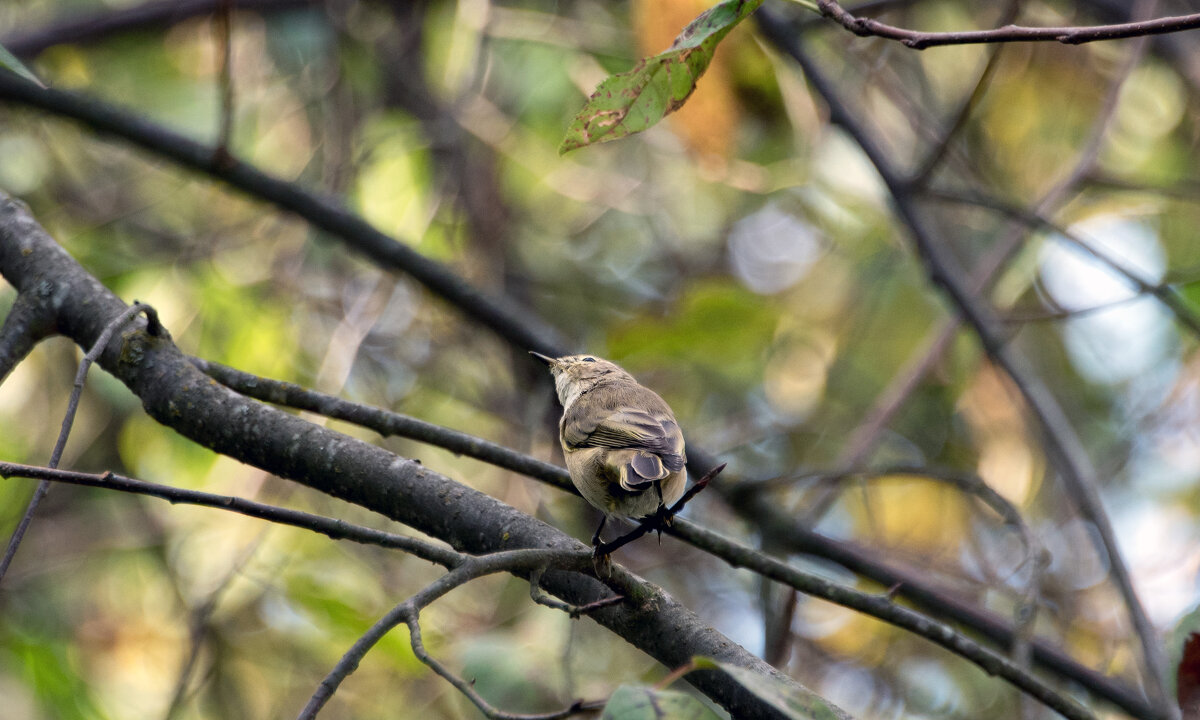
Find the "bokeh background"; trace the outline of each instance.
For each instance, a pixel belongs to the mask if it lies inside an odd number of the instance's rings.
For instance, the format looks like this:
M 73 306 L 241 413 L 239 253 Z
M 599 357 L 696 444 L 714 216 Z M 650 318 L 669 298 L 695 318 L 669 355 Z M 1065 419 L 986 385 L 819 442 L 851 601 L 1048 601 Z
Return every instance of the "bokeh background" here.
M 670 401 L 689 437 L 796 516 L 1009 618 L 1027 595 L 1034 569 L 1017 533 L 963 490 L 921 477 L 917 467 L 976 474 L 1015 506 L 1052 559 L 1041 580 L 1035 629 L 1086 665 L 1138 684 L 1138 648 L 1094 533 L 1059 480 L 1013 386 L 984 357 L 972 332 L 960 329 L 873 436 L 863 423 L 927 350 L 954 311 L 932 286 L 876 172 L 794 65 L 747 23 L 729 37 L 686 109 L 646 134 L 559 157 L 556 148 L 570 119 L 599 80 L 667 47 L 705 0 L 238 3 L 232 17 L 233 155 L 344 204 L 371 223 L 489 291 L 515 298 L 577 348 L 615 360 Z M 908 49 L 884 40 L 859 39 L 797 7 L 778 4 L 811 54 L 900 167 L 923 174 L 927 215 L 961 264 L 972 269 L 1005 241 L 1015 246 L 984 297 L 998 309 L 1014 345 L 1056 394 L 1098 469 L 1104 499 L 1149 615 L 1163 633 L 1200 598 L 1200 365 L 1195 334 L 1158 300 L 1057 232 L 936 193 L 974 195 L 1046 214 L 1057 225 L 1200 313 L 1200 105 L 1200 48 L 1193 33 L 1139 41 Z M 44 112 L 0 102 L 0 188 L 26 201 L 49 233 L 121 298 L 153 304 L 178 344 L 193 355 L 402 412 L 559 462 L 551 382 L 515 349 L 406 278 L 388 272 L 299 220 L 164 160 Z M 428 563 L 215 511 L 96 490 L 53 487 L 0 591 L 0 693 L 6 718 L 290 718 L 345 649 L 384 612 L 437 576 Z M 619 557 L 752 651 L 771 654 L 795 678 L 861 717 L 1011 717 L 1018 710 L 1015 692 L 966 663 L 882 623 L 820 601 L 766 594 L 755 579 L 668 538 L 638 542 Z M 100 98 L 202 142 L 216 142 L 222 117 L 219 24 L 205 11 L 72 36 L 70 24 L 136 10 L 129 0 L 23 0 L 0 4 L 0 40 L 50 85 Z M 500 708 L 533 712 L 606 695 L 622 682 L 656 681 L 668 671 L 592 624 L 531 604 L 524 582 L 495 576 L 458 590 L 422 615 L 427 647 Z M 117 381 L 93 370 L 62 466 L 242 496 L 388 528 L 384 519 L 218 456 L 155 424 Z M 0 387 L 0 458 L 41 465 L 49 458 L 81 351 L 63 339 L 44 342 Z M 476 711 L 414 658 L 399 630 L 372 652 L 325 711 L 331 717 L 476 717 Z M 380 443 L 587 540 L 597 518 L 579 499 L 467 458 L 331 422 L 339 430 Z M 894 24 L 925 29 L 988 28 L 1007 20 L 1005 3 L 917 0 L 869 4 Z M 1021 2 L 1024 24 L 1088 24 L 1121 20 L 1125 2 Z M 712 528 L 759 543 L 754 521 L 703 495 L 687 513 Z M 29 480 L 0 481 L 0 528 L 7 537 L 35 486 Z M 798 556 L 793 561 L 871 591 L 883 590 L 835 567 Z M 851 461 L 883 476 L 821 481 Z M 1157 14 L 1188 11 L 1189 3 L 1158 2 Z M 0 308 L 16 295 L 0 284 Z

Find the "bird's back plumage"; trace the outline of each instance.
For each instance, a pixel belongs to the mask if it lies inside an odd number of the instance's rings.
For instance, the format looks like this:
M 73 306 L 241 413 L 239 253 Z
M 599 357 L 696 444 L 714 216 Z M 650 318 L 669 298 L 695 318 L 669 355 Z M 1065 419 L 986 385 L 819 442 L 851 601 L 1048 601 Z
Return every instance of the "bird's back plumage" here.
M 552 369 L 564 411 L 560 424 L 560 436 L 569 471 L 576 486 L 588 501 L 608 514 L 638 517 L 654 514 L 660 506 L 673 504 L 683 493 L 686 483 L 686 456 L 682 432 L 670 408 L 663 399 L 613 363 L 589 356 L 570 356 L 556 359 Z

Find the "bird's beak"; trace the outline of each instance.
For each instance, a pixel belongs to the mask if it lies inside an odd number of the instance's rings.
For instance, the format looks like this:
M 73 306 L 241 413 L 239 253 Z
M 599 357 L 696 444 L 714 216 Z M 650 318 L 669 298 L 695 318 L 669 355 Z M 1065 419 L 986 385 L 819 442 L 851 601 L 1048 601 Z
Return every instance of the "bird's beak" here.
M 556 359 L 539 353 L 534 351 L 529 351 L 529 354 L 541 361 L 545 364 L 550 367 L 554 367 L 557 363 Z

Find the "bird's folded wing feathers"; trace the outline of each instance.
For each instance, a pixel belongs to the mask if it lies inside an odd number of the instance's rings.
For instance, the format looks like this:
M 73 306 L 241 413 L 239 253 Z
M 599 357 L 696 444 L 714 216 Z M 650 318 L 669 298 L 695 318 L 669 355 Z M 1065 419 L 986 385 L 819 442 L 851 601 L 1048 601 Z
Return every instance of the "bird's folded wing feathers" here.
M 575 448 L 599 447 L 615 449 L 635 449 L 648 451 L 657 456 L 670 472 L 681 470 L 685 463 L 683 438 L 678 425 L 673 419 L 628 407 L 622 407 L 603 418 L 564 417 L 563 437 L 568 446 Z

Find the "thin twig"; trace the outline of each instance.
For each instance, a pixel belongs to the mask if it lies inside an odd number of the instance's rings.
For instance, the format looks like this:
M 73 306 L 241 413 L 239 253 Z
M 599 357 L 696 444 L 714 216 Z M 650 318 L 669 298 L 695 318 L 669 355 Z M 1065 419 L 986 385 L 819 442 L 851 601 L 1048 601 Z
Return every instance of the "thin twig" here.
M 214 161 L 218 166 L 229 167 L 234 161 L 231 149 L 235 104 L 235 94 L 232 73 L 232 16 L 234 0 L 220 0 L 215 12 L 213 31 L 218 50 L 218 77 L 220 100 L 219 129 L 214 149 Z
M 600 557 L 608 556 L 616 550 L 651 532 L 656 530 L 661 533 L 663 529 L 671 524 L 672 518 L 684 508 L 689 501 L 706 488 L 711 481 L 725 469 L 726 463 L 721 463 L 703 476 L 669 509 L 664 509 L 640 523 L 636 528 L 610 542 L 597 545 L 595 549 L 595 556 Z
M 155 311 L 150 306 L 136 302 L 109 322 L 79 365 L 68 404 L 48 466 L 54 469 L 58 466 L 75 418 L 88 371 L 91 366 L 105 349 L 113 334 L 137 314 L 146 312 L 148 319 L 148 331 L 153 335 L 157 335 L 160 328 Z M 50 489 L 49 480 L 41 480 L 30 500 L 21 519 L 11 536 L 3 557 L 0 561 L 0 582 L 5 575 L 22 541 L 37 508 Z
M 253 375 L 209 361 L 192 358 L 193 363 L 211 377 L 237 391 L 265 401 L 325 414 L 387 434 L 409 437 L 502 467 L 577 494 L 565 469 L 536 459 L 480 438 L 377 408 L 362 405 L 308 390 L 296 385 Z M 889 567 L 849 544 L 841 543 L 808 531 L 803 531 L 808 541 L 792 549 L 838 563 L 857 573 L 886 585 L 899 585 L 899 595 L 936 614 L 964 624 L 1005 646 L 1012 646 L 1020 635 L 995 616 L 943 594 L 930 587 L 924 578 Z M 1058 649 L 1042 641 L 1033 641 L 1034 659 L 1057 674 L 1087 687 L 1089 691 L 1114 703 L 1135 715 L 1148 717 L 1151 712 L 1137 692 L 1078 664 Z M 686 524 L 694 533 L 703 531 L 678 517 L 674 525 Z
M 833 0 L 817 0 L 820 12 L 856 35 L 878 37 L 898 41 L 907 47 L 919 50 L 936 46 L 989 43 L 1051 41 L 1073 45 L 1097 41 L 1139 37 L 1171 33 L 1200 28 L 1200 13 L 1165 17 L 1142 21 L 1093 26 L 1033 27 L 1012 25 L 988 30 L 941 32 L 924 32 L 901 28 L 872 19 L 855 16 Z
M 1153 283 L 1145 279 L 1108 253 L 1069 229 L 1054 222 L 1042 212 L 1019 207 L 1000 200 L 962 192 L 940 190 L 929 193 L 933 197 L 952 202 L 970 204 L 987 208 L 1004 215 L 1028 227 L 1047 231 L 1066 240 L 1111 269 L 1132 285 L 1139 294 L 1152 296 L 1171 312 L 1179 323 L 1195 337 L 1200 339 L 1200 318 L 1183 298 L 1168 284 Z
M 624 600 L 624 596 L 618 594 L 581 605 L 567 603 L 548 594 L 540 587 L 540 579 L 546 568 L 538 568 L 530 573 L 529 582 L 531 599 L 538 604 L 565 612 L 572 620 L 602 608 L 618 604 Z
M 540 480 L 568 492 L 579 495 L 565 469 L 481 438 L 398 413 L 345 400 L 332 395 L 311 390 L 295 384 L 258 376 L 208 360 L 192 357 L 190 361 L 205 374 L 238 393 L 258 400 L 313 413 L 355 424 L 387 436 L 404 437 L 435 446 Z
M 357 640 L 322 681 L 300 714 L 297 720 L 312 720 L 346 678 L 355 671 L 365 654 L 393 628 L 402 622 L 408 625 L 413 649 L 418 658 L 460 691 L 488 717 L 503 720 L 557 720 L 579 711 L 583 705 L 580 701 L 563 710 L 548 714 L 525 715 L 505 713 L 492 707 L 465 681 L 450 672 L 426 652 L 421 641 L 418 620 L 420 610 L 452 590 L 474 579 L 501 572 L 534 571 L 550 567 L 579 570 L 590 564 L 590 558 L 583 553 L 536 549 L 523 549 L 470 557 L 465 562 L 428 585 L 415 595 L 394 607 Z
M 160 498 L 174 504 L 187 504 L 221 509 L 279 524 L 305 529 L 323 534 L 335 540 L 342 539 L 404 551 L 422 559 L 450 568 L 461 564 L 467 555 L 416 538 L 377 530 L 305 512 L 282 508 L 234 496 L 220 495 L 147 482 L 112 473 L 94 474 L 4 462 L 0 462 L 0 476 L 39 479 L 45 482 L 55 481 L 84 486 L 102 488 Z
M 419 610 L 413 606 L 405 615 L 403 619 L 410 631 L 410 644 L 416 657 L 449 683 L 475 705 L 490 720 L 560 720 L 587 711 L 597 710 L 603 707 L 604 701 L 589 701 L 577 700 L 565 709 L 544 713 L 525 714 L 505 712 L 491 705 L 474 690 L 474 683 L 463 679 L 451 671 L 428 653 L 423 644 L 419 623 Z
M 905 183 L 881 149 L 876 137 L 865 128 L 858 116 L 846 106 L 836 88 L 793 38 L 780 32 L 781 26 L 769 12 L 759 11 L 760 24 L 769 29 L 770 38 L 798 63 L 818 94 L 825 99 L 832 121 L 843 127 L 869 158 L 892 196 L 899 217 L 909 229 L 915 248 L 934 285 L 940 288 L 976 334 L 985 352 L 1009 377 L 1018 388 L 1045 441 L 1045 445 L 1081 514 L 1095 526 L 1099 549 L 1109 557 L 1111 574 L 1124 602 L 1141 648 L 1147 683 L 1158 707 L 1168 716 L 1172 713 L 1166 698 L 1165 664 L 1154 629 L 1139 599 L 1097 487 L 1096 472 L 1074 428 L 1049 389 L 1005 341 L 1005 335 L 995 313 L 982 301 L 941 239 L 934 236 Z

